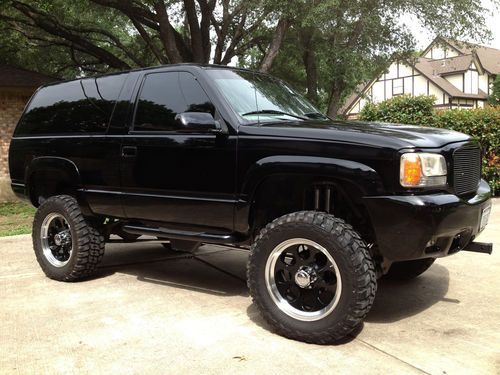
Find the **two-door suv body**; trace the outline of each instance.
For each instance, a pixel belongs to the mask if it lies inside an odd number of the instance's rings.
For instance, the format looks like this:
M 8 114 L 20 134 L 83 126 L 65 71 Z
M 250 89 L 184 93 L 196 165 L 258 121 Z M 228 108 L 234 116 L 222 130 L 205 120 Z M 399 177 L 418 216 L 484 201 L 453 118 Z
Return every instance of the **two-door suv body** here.
M 10 147 L 9 162 L 13 192 L 38 207 L 33 226 L 33 244 L 37 260 L 48 277 L 66 282 L 87 277 L 94 272 L 104 253 L 104 244 L 112 233 L 130 242 L 141 236 L 161 240 L 171 251 L 195 251 L 200 244 L 212 243 L 249 248 L 248 283 L 252 297 L 268 322 L 283 336 L 316 343 L 334 342 L 348 334 L 366 317 L 374 299 L 378 277 L 412 278 L 427 270 L 435 259 L 466 249 L 489 253 L 491 245 L 472 242 L 487 222 L 491 206 L 489 186 L 481 178 L 481 155 L 479 145 L 467 135 L 445 130 L 414 126 L 335 121 L 323 115 L 285 83 L 270 76 L 242 69 L 187 64 L 164 66 L 63 82 L 42 87 L 32 96 L 16 129 Z

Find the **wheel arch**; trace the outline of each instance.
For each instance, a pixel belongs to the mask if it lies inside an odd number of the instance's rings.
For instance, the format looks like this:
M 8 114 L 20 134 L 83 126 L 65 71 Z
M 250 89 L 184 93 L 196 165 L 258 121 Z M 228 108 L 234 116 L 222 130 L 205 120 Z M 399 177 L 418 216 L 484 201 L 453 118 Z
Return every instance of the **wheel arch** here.
M 59 195 L 63 194 L 73 196 L 78 202 L 84 213 L 90 212 L 86 201 L 80 190 L 82 186 L 81 176 L 77 166 L 73 161 L 62 157 L 46 156 L 34 158 L 26 169 L 25 179 L 27 195 L 32 204 L 37 208 L 40 203 L 40 198 L 45 199 L 51 196 Z
M 268 222 L 282 215 L 296 211 L 312 209 L 310 194 L 313 186 L 330 187 L 335 195 L 335 200 L 341 198 L 341 202 L 361 220 L 365 226 L 370 220 L 365 211 L 365 207 L 361 197 L 379 194 L 385 191 L 379 175 L 373 168 L 358 162 L 341 159 L 321 157 L 289 156 L 269 156 L 260 160 L 249 169 L 242 186 L 242 200 L 237 217 L 236 227 L 241 231 L 246 223 L 251 234 L 257 229 Z M 278 210 L 265 218 L 266 212 L 269 212 L 269 207 L 274 207 L 276 203 L 281 204 Z M 329 211 L 322 206 L 320 211 Z M 347 217 L 338 216 L 348 221 Z M 301 205 L 296 205 L 299 200 Z

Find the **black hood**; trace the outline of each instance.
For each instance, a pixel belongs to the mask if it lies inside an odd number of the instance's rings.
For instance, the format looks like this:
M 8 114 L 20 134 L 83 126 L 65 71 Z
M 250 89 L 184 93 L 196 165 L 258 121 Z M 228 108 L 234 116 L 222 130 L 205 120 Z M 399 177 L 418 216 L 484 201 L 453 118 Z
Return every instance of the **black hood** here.
M 408 147 L 427 148 L 438 148 L 450 143 L 471 140 L 470 136 L 455 131 L 437 128 L 398 124 L 392 124 L 369 122 L 347 121 L 326 121 L 308 120 L 304 121 L 275 122 L 269 123 L 263 122 L 259 125 L 245 126 L 245 133 L 281 137 L 327 140 L 349 143 L 354 143 L 399 149 Z

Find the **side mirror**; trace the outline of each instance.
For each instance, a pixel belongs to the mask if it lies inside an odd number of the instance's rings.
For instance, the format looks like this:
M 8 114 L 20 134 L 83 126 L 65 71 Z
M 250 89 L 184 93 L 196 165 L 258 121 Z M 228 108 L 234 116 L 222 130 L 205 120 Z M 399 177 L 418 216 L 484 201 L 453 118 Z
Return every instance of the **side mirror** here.
M 176 115 L 175 120 L 178 126 L 179 130 L 192 131 L 213 131 L 218 129 L 217 122 L 211 114 L 206 112 L 184 112 Z

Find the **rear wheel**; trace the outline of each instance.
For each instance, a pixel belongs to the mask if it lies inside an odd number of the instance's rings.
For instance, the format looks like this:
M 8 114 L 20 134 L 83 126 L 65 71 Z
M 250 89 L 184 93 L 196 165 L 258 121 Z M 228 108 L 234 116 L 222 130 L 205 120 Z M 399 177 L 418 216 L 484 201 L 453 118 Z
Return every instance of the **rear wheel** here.
M 39 207 L 34 217 L 32 236 L 34 249 L 37 260 L 45 274 L 50 278 L 62 281 L 73 281 L 90 276 L 96 269 L 104 254 L 104 238 L 84 217 L 76 201 L 72 196 L 60 195 L 45 200 Z
M 431 267 L 435 260 L 435 258 L 426 258 L 422 259 L 398 262 L 393 263 L 389 269 L 388 273 L 383 277 L 387 279 L 400 280 L 409 280 L 417 277 L 423 273 Z
M 376 278 L 373 262 L 364 242 L 353 228 L 342 220 L 323 213 L 306 211 L 286 215 L 277 219 L 263 229 L 253 244 L 247 271 L 249 288 L 254 301 L 265 319 L 276 331 L 284 336 L 302 341 L 323 344 L 336 342 L 346 336 L 359 325 L 368 312 L 373 302 L 376 289 Z

